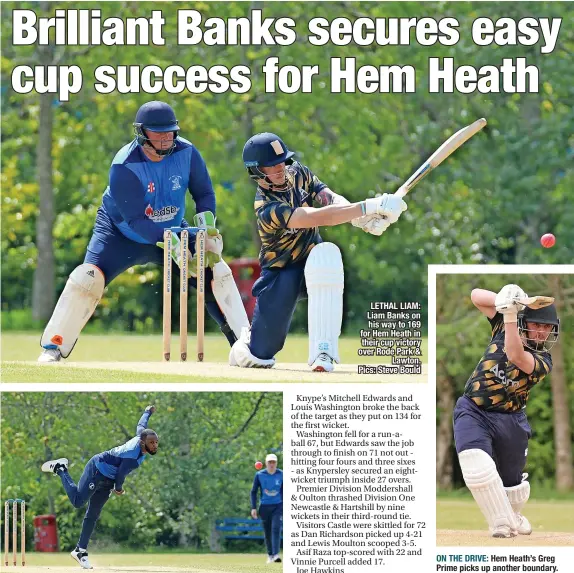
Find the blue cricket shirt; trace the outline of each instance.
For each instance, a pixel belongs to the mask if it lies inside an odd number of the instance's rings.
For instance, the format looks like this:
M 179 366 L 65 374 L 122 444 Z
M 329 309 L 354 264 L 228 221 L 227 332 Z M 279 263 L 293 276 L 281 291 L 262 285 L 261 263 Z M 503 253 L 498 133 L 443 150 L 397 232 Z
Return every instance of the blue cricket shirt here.
M 202 156 L 194 145 L 182 137 L 176 137 L 175 148 L 171 154 L 156 162 L 149 160 L 135 139 L 124 147 L 116 154 L 110 169 L 108 186 L 103 194 L 102 207 L 115 225 L 124 236 L 139 243 L 152 244 L 162 241 L 164 228 L 187 226 L 184 221 L 186 192 L 189 190 L 196 204 L 196 213 L 210 211 L 215 214 L 215 196 L 209 174 Z
M 283 470 L 277 469 L 274 474 L 269 474 L 266 468 L 255 474 L 253 485 L 251 491 L 251 508 L 256 510 L 257 502 L 257 496 L 258 490 L 261 490 L 261 505 L 267 505 L 278 504 L 283 502 L 282 496 L 283 490 Z
M 126 477 L 129 473 L 136 469 L 143 463 L 146 454 L 143 453 L 140 446 L 140 436 L 143 430 L 146 428 L 152 412 L 145 411 L 139 420 L 136 432 L 136 436 L 124 444 L 98 454 L 95 461 L 96 467 L 103 475 L 115 481 L 115 490 L 120 492 L 123 488 L 123 484 Z

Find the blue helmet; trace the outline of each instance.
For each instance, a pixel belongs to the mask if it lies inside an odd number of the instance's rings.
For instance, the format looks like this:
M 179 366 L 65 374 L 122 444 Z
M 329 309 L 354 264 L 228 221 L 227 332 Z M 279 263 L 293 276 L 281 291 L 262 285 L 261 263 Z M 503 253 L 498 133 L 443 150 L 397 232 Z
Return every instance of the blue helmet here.
M 290 184 L 286 176 L 284 184 L 276 185 L 258 168 L 263 167 L 271 167 L 282 163 L 291 164 L 294 152 L 290 151 L 280 137 L 275 134 L 266 132 L 254 135 L 245 144 L 242 155 L 244 164 L 251 178 L 258 184 L 262 179 L 267 185 L 269 190 L 283 191 L 288 188 Z
M 167 155 L 171 153 L 175 147 L 175 139 L 180 129 L 174 111 L 171 106 L 164 102 L 158 101 L 151 101 L 142 105 L 137 112 L 134 124 L 134 128 L 138 144 L 143 145 L 147 143 L 152 146 L 158 155 Z M 172 145 L 169 149 L 165 149 L 158 150 L 152 145 L 146 134 L 146 130 L 157 132 L 173 132 L 174 138 Z

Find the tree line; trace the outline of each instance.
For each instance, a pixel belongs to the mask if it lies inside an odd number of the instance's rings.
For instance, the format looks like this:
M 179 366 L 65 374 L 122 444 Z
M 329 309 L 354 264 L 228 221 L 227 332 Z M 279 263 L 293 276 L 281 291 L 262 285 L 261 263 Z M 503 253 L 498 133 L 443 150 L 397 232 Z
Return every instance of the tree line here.
M 338 244 L 344 253 L 346 281 L 345 326 L 349 332 L 363 319 L 368 300 L 426 300 L 427 264 L 571 262 L 569 246 L 574 239 L 574 205 L 569 197 L 573 182 L 572 156 L 574 125 L 570 80 L 572 55 L 574 7 L 568 3 L 456 3 L 450 9 L 465 32 L 476 17 L 561 17 L 563 24 L 555 51 L 542 55 L 537 46 L 477 47 L 466 32 L 455 46 L 424 47 L 414 42 L 400 46 L 311 46 L 302 33 L 294 44 L 272 48 L 282 64 L 319 64 L 320 72 L 312 93 L 264 93 L 260 67 L 271 54 L 269 46 L 178 46 L 175 34 L 177 4 L 162 5 L 166 34 L 165 46 L 10 46 L 11 11 L 15 8 L 35 8 L 39 15 L 49 15 L 60 6 L 50 2 L 2 2 L 3 91 L 2 176 L 2 305 L 4 328 L 40 328 L 48 318 L 71 270 L 82 261 L 115 152 L 132 138 L 132 123 L 139 105 L 151 99 L 164 99 L 175 108 L 183 136 L 191 140 L 205 157 L 215 188 L 226 259 L 257 256 L 259 246 L 254 224 L 253 189 L 241 161 L 242 145 L 253 133 L 276 131 L 310 168 L 334 190 L 354 202 L 381 192 L 393 192 L 451 134 L 480 116 L 488 118 L 488 127 L 434 172 L 407 197 L 409 211 L 379 239 L 348 225 L 323 229 L 323 237 Z M 230 67 L 240 63 L 251 67 L 253 86 L 249 93 L 98 94 L 89 78 L 92 69 L 111 61 L 118 65 L 222 64 Z M 499 62 L 501 57 L 525 56 L 541 69 L 541 91 L 529 94 L 428 94 L 425 76 L 428 56 L 455 58 L 457 64 L 485 65 Z M 147 332 L 161 329 L 161 274 L 156 267 L 138 267 L 113 281 L 91 323 L 93 328 Z M 418 2 L 364 3 L 254 3 L 226 2 L 201 5 L 203 17 L 248 17 L 252 6 L 262 8 L 264 18 L 288 14 L 301 26 L 313 17 L 420 17 L 441 12 L 438 4 Z M 418 88 L 415 94 L 328 94 L 329 60 L 355 56 L 356 66 L 407 63 L 416 67 Z M 17 94 L 10 88 L 10 71 L 18 63 L 79 65 L 86 73 L 83 90 L 62 103 L 51 94 Z M 84 5 L 102 10 L 102 17 L 149 15 L 153 3 L 132 2 Z M 539 237 L 550 230 L 559 238 L 554 249 L 542 249 Z M 305 327 L 304 308 L 298 311 L 293 328 Z M 194 213 L 190 200 L 186 217 Z

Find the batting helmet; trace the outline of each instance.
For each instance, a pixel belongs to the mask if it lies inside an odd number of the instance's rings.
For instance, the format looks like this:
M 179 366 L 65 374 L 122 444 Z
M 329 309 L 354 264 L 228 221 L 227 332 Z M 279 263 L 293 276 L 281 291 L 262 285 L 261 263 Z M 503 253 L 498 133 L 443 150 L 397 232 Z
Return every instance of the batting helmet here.
M 251 178 L 258 184 L 263 180 L 267 185 L 268 189 L 276 191 L 282 191 L 287 189 L 291 184 L 285 176 L 285 182 L 281 184 L 273 183 L 260 169 L 260 167 L 271 167 L 282 163 L 291 164 L 294 152 L 290 151 L 280 137 L 275 134 L 266 132 L 254 135 L 245 144 L 242 155 L 244 164 Z
M 137 112 L 134 124 L 134 129 L 138 144 L 143 146 L 146 142 L 151 145 L 158 155 L 167 155 L 171 153 L 175 147 L 175 139 L 180 129 L 174 111 L 171 106 L 164 102 L 158 101 L 151 101 L 142 105 Z M 146 133 L 146 130 L 154 132 L 173 132 L 174 138 L 170 149 L 158 149 L 153 146 Z
M 532 350 L 538 351 L 549 350 L 556 344 L 559 336 L 559 329 L 560 321 L 558 317 L 555 305 L 552 304 L 543 308 L 533 309 L 526 307 L 518 313 L 518 324 L 519 332 L 523 338 L 526 347 Z M 547 339 L 541 343 L 528 337 L 528 332 L 526 323 L 549 324 L 553 327 Z

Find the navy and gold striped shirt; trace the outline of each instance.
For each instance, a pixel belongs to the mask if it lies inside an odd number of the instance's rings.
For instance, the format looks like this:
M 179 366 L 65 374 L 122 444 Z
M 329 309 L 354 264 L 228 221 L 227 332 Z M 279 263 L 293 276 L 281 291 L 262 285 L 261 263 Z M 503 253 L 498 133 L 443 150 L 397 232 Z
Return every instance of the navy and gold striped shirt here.
M 279 192 L 268 191 L 258 187 L 255 198 L 254 207 L 257 219 L 257 226 L 260 239 L 262 244 L 259 258 L 262 269 L 283 269 L 286 265 L 298 262 L 306 258 L 314 246 L 322 241 L 318 228 L 291 229 L 287 227 L 289 221 L 293 213 L 298 207 L 313 206 L 313 200 L 318 193 L 327 187 L 306 166 L 294 161 L 292 165 L 287 166 L 287 176 L 292 184 L 288 190 Z
M 525 347 L 525 351 L 532 353 L 535 363 L 534 371 L 528 375 L 508 361 L 505 351 L 505 336 L 503 314 L 497 313 L 493 318 L 489 319 L 492 329 L 492 335 L 491 340 L 484 354 L 465 386 L 465 395 L 472 399 L 479 407 L 487 411 L 506 412 L 518 411 L 525 407 L 531 388 L 549 374 L 552 368 L 552 360 L 549 352 L 532 352 Z

